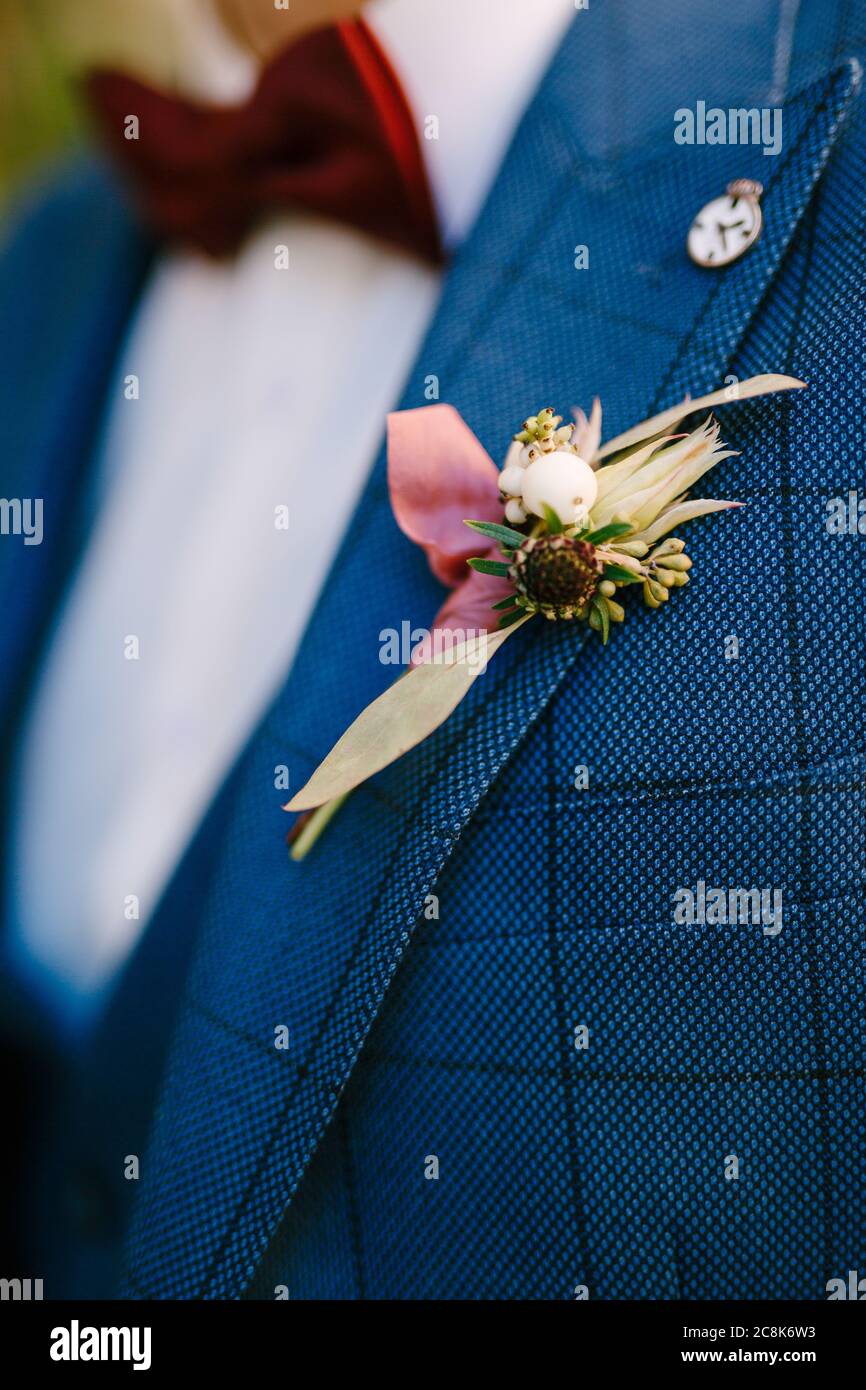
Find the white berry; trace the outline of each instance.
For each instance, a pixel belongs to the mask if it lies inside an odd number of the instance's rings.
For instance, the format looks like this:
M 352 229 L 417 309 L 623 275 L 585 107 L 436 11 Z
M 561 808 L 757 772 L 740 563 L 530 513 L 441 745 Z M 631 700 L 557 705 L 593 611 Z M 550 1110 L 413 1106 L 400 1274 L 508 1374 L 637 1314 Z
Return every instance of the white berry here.
M 505 509 L 505 514 L 506 520 L 512 524 L 522 524 L 526 519 L 526 513 L 520 501 L 513 498 L 507 502 Z
M 522 456 L 523 452 L 523 446 L 519 440 L 512 440 L 510 444 L 503 463 L 503 471 L 511 466 L 519 466 L 522 470 L 524 463 Z
M 544 505 L 553 509 L 564 525 L 572 525 L 591 508 L 597 496 L 598 486 L 596 476 L 588 464 L 573 452 L 558 450 L 541 456 L 530 464 L 524 473 L 522 495 L 524 508 L 538 517 L 544 517 Z
M 524 471 L 520 466 L 510 465 L 502 469 L 499 478 L 499 487 L 504 494 L 517 497 L 521 496 L 524 476 Z

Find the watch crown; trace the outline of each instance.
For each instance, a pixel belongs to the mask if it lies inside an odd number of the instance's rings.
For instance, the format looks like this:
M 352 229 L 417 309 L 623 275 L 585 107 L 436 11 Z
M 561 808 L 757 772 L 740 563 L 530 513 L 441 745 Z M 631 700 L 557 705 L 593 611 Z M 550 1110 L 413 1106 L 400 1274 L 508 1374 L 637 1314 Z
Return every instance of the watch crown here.
M 733 180 L 727 187 L 726 192 L 733 198 L 751 196 L 759 199 L 764 191 L 761 183 L 755 180 L 744 178 Z

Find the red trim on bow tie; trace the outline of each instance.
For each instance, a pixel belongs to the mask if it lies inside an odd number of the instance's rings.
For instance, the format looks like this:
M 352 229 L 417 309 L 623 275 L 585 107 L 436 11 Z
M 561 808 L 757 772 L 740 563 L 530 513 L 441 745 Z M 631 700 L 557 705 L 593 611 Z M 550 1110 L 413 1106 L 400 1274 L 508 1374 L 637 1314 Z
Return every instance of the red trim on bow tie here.
M 281 52 L 263 71 L 251 99 L 237 107 L 200 105 L 152 88 L 125 73 L 103 70 L 89 73 L 85 92 L 111 151 L 129 179 L 143 216 L 166 240 L 192 243 L 215 257 L 232 253 L 258 217 L 282 207 L 302 207 L 350 224 L 432 262 L 441 262 L 443 253 L 434 206 L 414 119 L 396 74 L 372 31 L 360 19 L 316 30 Z M 128 117 L 138 117 L 137 138 L 129 138 Z

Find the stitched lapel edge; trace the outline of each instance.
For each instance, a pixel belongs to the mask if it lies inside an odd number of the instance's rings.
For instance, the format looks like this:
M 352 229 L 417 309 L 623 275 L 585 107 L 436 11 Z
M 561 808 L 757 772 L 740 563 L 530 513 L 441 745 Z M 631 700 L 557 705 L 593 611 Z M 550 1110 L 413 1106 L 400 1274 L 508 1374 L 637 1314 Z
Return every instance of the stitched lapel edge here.
M 806 120 L 793 148 L 782 155 L 782 163 L 767 183 L 762 201 L 765 223 L 758 256 L 747 255 L 722 274 L 678 350 L 649 409 L 656 411 L 676 401 L 696 385 L 696 380 L 708 380 L 729 362 L 771 284 L 842 129 L 852 101 L 859 91 L 862 73 L 858 61 L 849 59 L 836 66 L 827 77 L 789 100 L 788 106 L 814 92 L 812 116 Z M 806 164 L 800 180 L 788 172 Z

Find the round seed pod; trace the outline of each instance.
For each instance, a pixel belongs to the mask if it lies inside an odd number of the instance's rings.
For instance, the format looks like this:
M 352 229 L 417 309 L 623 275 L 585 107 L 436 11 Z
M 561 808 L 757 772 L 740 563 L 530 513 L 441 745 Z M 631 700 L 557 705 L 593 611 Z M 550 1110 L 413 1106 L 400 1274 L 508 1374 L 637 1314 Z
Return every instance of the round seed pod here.
M 573 618 L 586 607 L 596 591 L 602 575 L 603 563 L 595 547 L 587 542 L 560 535 L 547 535 L 528 539 L 515 554 L 510 573 L 517 590 L 539 611 L 552 618 Z

